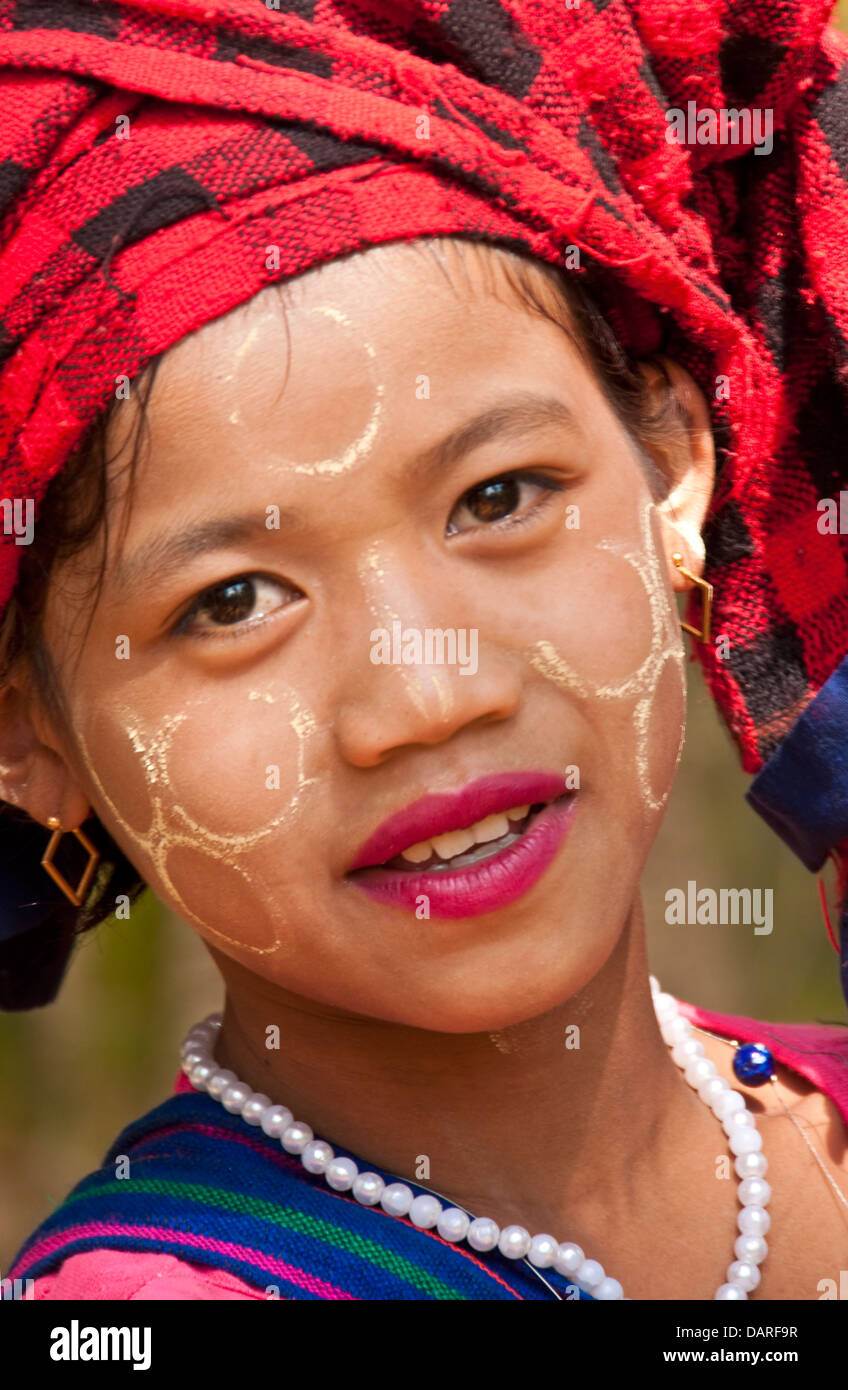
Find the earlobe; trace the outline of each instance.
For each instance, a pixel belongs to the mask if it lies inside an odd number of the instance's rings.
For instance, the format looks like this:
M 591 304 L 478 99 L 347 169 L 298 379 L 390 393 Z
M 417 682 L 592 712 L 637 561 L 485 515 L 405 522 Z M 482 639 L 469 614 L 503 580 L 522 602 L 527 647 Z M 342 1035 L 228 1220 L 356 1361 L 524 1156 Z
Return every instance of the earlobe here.
M 41 741 L 30 716 L 28 703 L 16 685 L 10 683 L 0 688 L 0 799 L 20 808 L 46 827 L 50 817 L 57 817 L 65 829 L 72 829 L 82 823 L 90 813 L 90 801 L 76 782 L 73 772 L 58 752 Z

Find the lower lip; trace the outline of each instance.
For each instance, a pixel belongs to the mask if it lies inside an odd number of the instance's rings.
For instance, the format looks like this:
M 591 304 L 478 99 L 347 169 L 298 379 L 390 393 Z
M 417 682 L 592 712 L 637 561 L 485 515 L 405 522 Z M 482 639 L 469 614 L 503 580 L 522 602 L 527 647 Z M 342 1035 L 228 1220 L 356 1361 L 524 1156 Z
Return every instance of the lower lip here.
M 424 896 L 429 902 L 429 915 L 440 918 L 473 917 L 505 907 L 529 891 L 552 861 L 574 818 L 577 797 L 573 794 L 563 800 L 553 803 L 537 814 L 534 823 L 520 839 L 492 857 L 461 869 L 427 873 L 377 868 L 362 869 L 348 880 L 376 900 L 415 910 Z

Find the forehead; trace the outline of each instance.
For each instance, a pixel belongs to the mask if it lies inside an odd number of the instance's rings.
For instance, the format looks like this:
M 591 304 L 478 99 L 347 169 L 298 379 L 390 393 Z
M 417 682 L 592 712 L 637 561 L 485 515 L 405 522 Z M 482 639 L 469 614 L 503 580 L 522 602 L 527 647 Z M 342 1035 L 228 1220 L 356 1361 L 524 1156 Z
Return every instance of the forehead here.
M 395 242 L 322 265 L 291 281 L 270 286 L 242 306 L 179 342 L 163 356 L 145 413 L 146 454 L 135 490 L 142 500 L 172 498 L 177 479 L 228 504 L 239 498 L 246 479 L 270 487 L 286 472 L 289 483 L 350 472 L 366 459 L 372 467 L 415 451 L 496 398 L 518 388 L 562 395 L 577 413 L 603 402 L 577 349 L 563 328 L 528 309 L 514 287 L 514 263 L 496 247 L 443 239 L 434 247 Z M 551 313 L 568 322 L 567 313 L 542 269 L 526 267 L 533 289 Z M 114 436 L 129 442 L 140 407 L 132 394 L 113 421 Z

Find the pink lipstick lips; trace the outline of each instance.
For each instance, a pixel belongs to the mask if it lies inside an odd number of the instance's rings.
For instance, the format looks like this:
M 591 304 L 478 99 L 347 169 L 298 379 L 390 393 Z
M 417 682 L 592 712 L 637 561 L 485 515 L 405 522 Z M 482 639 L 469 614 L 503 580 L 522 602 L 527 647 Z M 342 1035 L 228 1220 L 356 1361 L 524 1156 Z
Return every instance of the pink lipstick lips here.
M 348 872 L 349 880 L 377 900 L 414 909 L 426 898 L 430 916 L 445 918 L 476 916 L 507 905 L 527 892 L 551 863 L 576 811 L 576 794 L 568 789 L 562 776 L 544 772 L 513 772 L 479 779 L 458 792 L 424 796 L 384 822 L 361 847 Z M 486 818 L 526 804 L 531 809 L 520 823 L 513 822 L 501 848 L 493 841 L 493 851 L 486 856 L 486 842 L 473 847 L 487 857 L 452 868 L 434 852 L 425 871 L 415 864 L 404 867 L 387 864 L 407 848 L 470 826 Z

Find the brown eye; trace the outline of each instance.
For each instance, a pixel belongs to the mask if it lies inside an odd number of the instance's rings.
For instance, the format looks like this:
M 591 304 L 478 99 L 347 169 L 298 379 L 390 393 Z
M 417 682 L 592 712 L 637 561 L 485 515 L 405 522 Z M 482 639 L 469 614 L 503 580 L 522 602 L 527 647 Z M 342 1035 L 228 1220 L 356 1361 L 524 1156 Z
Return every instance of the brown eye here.
M 300 596 L 291 586 L 259 576 L 235 576 L 203 591 L 179 621 L 173 630 L 175 634 L 193 636 L 212 636 L 226 628 L 249 629 L 259 625 L 259 620 L 276 609 L 287 605 L 279 603 L 279 592 Z M 201 616 L 209 618 L 209 622 L 199 622 Z
M 500 520 L 518 508 L 521 490 L 516 478 L 506 478 L 488 482 L 473 490 L 469 495 L 468 506 L 482 522 L 492 522 Z
M 251 580 L 238 579 L 217 590 L 213 590 L 210 598 L 204 603 L 203 608 L 215 621 L 226 624 L 240 621 L 250 616 L 255 600 L 255 588 Z
M 470 515 L 473 523 L 484 527 L 495 527 L 506 520 L 507 525 L 520 525 L 526 522 L 552 499 L 553 493 L 564 491 L 564 485 L 551 477 L 523 472 L 514 472 L 484 481 L 468 490 L 457 505 L 456 512 L 464 511 Z M 519 513 L 523 490 L 529 487 L 542 495 Z M 447 534 L 454 534 L 459 528 L 449 521 Z

